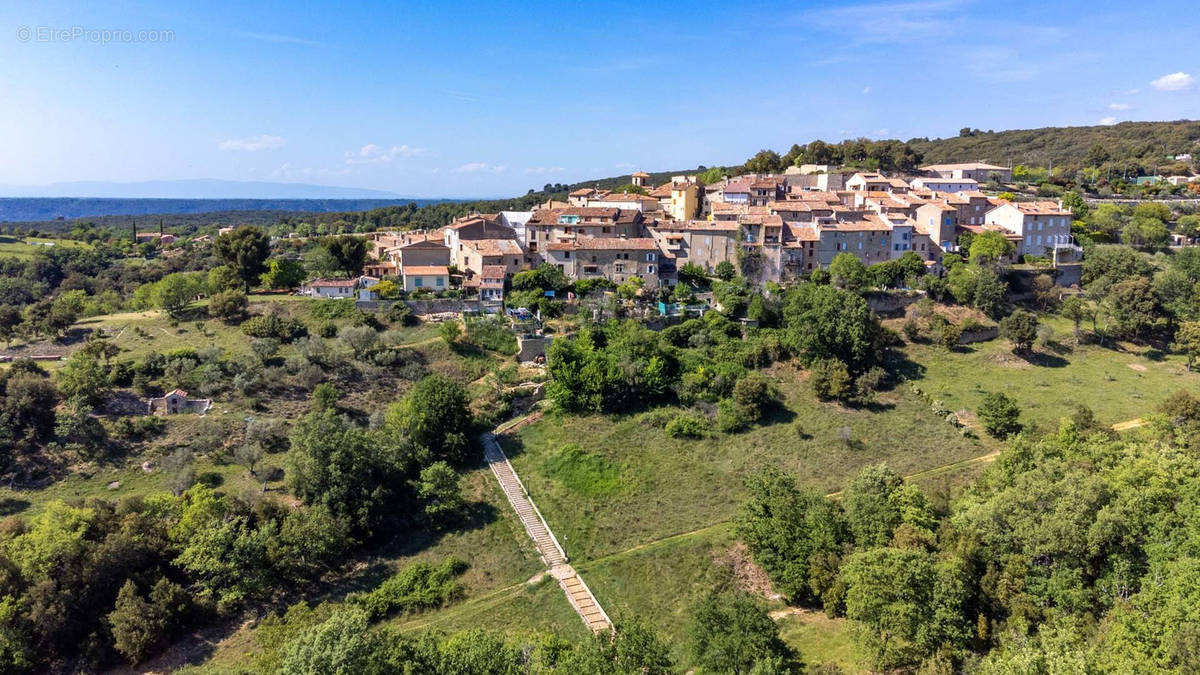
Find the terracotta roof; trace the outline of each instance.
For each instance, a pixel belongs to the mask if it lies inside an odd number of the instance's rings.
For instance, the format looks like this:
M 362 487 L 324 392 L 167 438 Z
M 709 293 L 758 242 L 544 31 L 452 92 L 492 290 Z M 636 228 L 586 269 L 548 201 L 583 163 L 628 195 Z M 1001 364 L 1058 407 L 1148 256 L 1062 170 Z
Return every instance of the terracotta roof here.
M 545 247 L 550 250 L 657 250 L 658 246 L 656 241 L 652 238 L 590 237 L 581 235 L 571 242 L 551 243 Z
M 952 178 L 930 177 L 918 177 L 913 179 L 913 183 L 920 181 L 923 185 L 934 184 L 952 184 L 975 185 L 979 183 L 973 179 L 967 178 Z
M 1048 201 L 1038 201 L 1034 202 L 1017 202 L 1013 204 L 1024 214 L 1029 215 L 1073 215 L 1071 211 L 1062 209 L 1056 202 Z
M 582 188 L 573 191 L 569 193 L 569 196 L 588 196 L 596 192 L 596 190 L 592 188 Z
M 482 267 L 480 276 L 484 278 L 503 278 L 506 274 L 506 268 L 501 265 L 486 265 Z
M 819 241 L 819 232 L 815 226 L 796 223 L 788 223 L 787 225 L 791 239 L 798 242 L 803 241 Z
M 484 256 L 514 255 L 523 254 L 523 250 L 517 241 L 512 239 L 481 239 L 483 240 L 463 241 L 464 245 L 471 248 Z
M 306 285 L 311 288 L 316 287 L 354 287 L 358 281 L 354 280 L 330 279 L 316 279 L 307 283 Z
M 642 171 L 639 171 L 634 173 L 633 172 L 632 176 L 637 177 L 649 177 L 649 174 Z
M 403 274 L 408 275 L 449 275 L 448 266 L 404 266 L 402 269 Z
M 1008 170 L 1008 168 L 979 162 L 973 162 L 971 163 L 962 163 L 940 164 L 929 165 L 921 167 L 921 170 L 930 171 L 936 171 L 962 169 L 967 170 Z

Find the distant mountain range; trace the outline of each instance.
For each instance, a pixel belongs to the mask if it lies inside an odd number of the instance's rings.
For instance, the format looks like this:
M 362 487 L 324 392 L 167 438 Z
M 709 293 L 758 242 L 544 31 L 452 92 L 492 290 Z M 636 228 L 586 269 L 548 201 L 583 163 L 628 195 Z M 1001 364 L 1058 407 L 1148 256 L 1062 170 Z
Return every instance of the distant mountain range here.
M 238 181 L 211 179 L 193 179 L 189 180 L 163 180 L 128 182 L 85 181 L 56 183 L 43 185 L 0 185 L 0 197 L 140 199 L 379 199 L 402 200 L 411 198 L 394 192 L 378 190 L 297 183 L 285 183 L 254 181 Z
M 230 224 L 241 222 L 253 223 L 272 222 L 284 214 L 347 212 L 364 211 L 413 203 L 422 206 L 453 200 L 408 199 L 227 199 L 102 198 L 0 198 L 0 223 L 30 223 L 79 219 L 119 218 L 125 223 L 129 218 L 151 216 L 180 216 L 194 214 L 211 214 L 200 218 L 184 218 L 188 222 L 200 222 Z

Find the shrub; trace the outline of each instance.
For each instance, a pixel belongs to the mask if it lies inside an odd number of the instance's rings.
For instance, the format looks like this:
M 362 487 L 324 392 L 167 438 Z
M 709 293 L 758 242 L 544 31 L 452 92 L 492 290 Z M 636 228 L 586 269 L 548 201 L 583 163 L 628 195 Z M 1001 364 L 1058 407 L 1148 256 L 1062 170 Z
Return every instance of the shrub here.
M 212 295 L 209 300 L 208 311 L 211 316 L 227 321 L 240 317 L 245 313 L 248 303 L 245 293 L 240 290 L 228 290 Z
M 411 308 L 405 303 L 401 301 L 397 301 L 390 306 L 387 311 L 385 317 L 389 323 L 405 326 L 416 323 L 416 318 L 413 314 Z
M 731 399 L 723 399 L 718 402 L 716 421 L 717 429 L 724 433 L 736 433 L 746 430 L 758 419 L 754 409 L 743 407 Z
M 723 281 L 729 282 L 735 276 L 736 271 L 732 263 L 726 260 L 717 264 L 714 270 L 717 277 Z
M 337 336 L 338 330 L 337 325 L 331 321 L 323 321 L 317 325 L 315 333 L 322 338 L 332 338 Z
M 439 327 L 439 333 L 444 341 L 448 346 L 452 346 L 457 343 L 462 333 L 461 327 L 457 321 L 449 321 L 442 323 Z
M 961 327 L 951 322 L 947 321 L 942 325 L 938 334 L 938 342 L 947 349 L 953 349 L 958 343 L 963 331 Z
M 1013 399 L 1003 393 L 995 392 L 986 395 L 977 411 L 977 415 L 986 432 L 995 438 L 1004 439 L 1019 432 L 1021 428 L 1019 421 L 1020 410 Z
M 668 423 L 674 420 L 678 414 L 670 408 L 657 408 L 646 412 L 637 417 L 639 424 L 661 429 L 666 427 Z
M 338 336 L 340 342 L 352 350 L 356 358 L 362 358 L 372 352 L 377 346 L 379 342 L 379 337 L 375 330 L 366 326 L 349 326 L 342 329 Z
M 1022 309 L 1018 309 L 1000 321 L 1000 335 L 1012 343 L 1012 351 L 1017 352 L 1029 351 L 1037 337 L 1038 331 L 1038 323 L 1037 316 L 1031 312 Z
M 354 299 L 348 298 L 344 299 L 330 299 L 312 304 L 311 316 L 316 319 L 323 319 L 328 320 L 340 318 L 352 318 L 357 312 Z
M 241 331 L 248 336 L 259 338 L 276 338 L 283 342 L 290 342 L 307 334 L 307 330 L 303 323 L 297 320 L 282 318 L 273 314 L 270 314 L 251 318 L 241 324 Z
M 828 359 L 818 363 L 813 367 L 810 378 L 812 388 L 817 397 L 821 400 L 847 400 L 852 393 L 850 372 L 844 363 L 836 359 Z
M 511 330 L 498 319 L 478 319 L 466 322 L 466 333 L 467 341 L 473 344 L 486 349 L 508 355 L 516 354 L 518 347 L 516 337 Z
M 362 608 L 372 620 L 382 619 L 397 613 L 440 607 L 463 596 L 465 587 L 457 579 L 468 567 L 467 563 L 449 556 L 437 565 L 421 562 L 411 564 L 382 583 L 375 589 L 367 593 L 351 595 L 348 600 Z
M 678 413 L 665 426 L 666 434 L 673 438 L 689 438 L 698 439 L 707 436 L 709 429 L 709 422 L 707 418 L 701 415 L 693 413 Z

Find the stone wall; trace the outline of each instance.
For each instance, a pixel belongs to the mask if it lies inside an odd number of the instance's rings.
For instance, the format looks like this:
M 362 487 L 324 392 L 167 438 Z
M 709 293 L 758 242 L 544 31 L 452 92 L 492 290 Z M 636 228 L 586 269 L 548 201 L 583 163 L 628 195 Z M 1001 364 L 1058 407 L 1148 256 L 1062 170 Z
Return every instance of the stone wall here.
M 553 339 L 553 336 L 524 336 L 518 335 L 517 338 L 519 350 L 516 359 L 520 362 L 532 362 L 539 356 L 544 356 L 546 351 Z

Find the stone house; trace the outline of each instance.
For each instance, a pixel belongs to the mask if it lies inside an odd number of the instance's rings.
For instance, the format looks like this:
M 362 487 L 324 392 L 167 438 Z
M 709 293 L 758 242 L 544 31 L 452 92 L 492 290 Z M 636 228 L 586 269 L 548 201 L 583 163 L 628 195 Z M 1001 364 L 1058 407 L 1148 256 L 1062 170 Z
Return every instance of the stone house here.
M 194 413 L 203 414 L 211 407 L 212 403 L 210 399 L 190 398 L 185 390 L 176 389 L 160 397 L 147 399 L 147 414 L 158 415 L 188 413 Z

